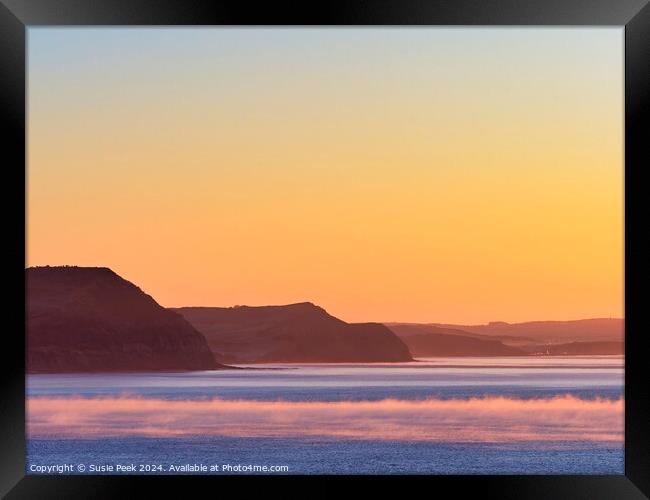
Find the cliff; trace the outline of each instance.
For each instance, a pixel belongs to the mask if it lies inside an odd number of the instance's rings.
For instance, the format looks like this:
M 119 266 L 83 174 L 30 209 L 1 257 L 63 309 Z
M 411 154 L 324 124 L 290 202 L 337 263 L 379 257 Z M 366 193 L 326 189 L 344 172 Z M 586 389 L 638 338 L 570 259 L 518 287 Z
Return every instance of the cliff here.
M 123 279 L 108 268 L 72 267 L 38 267 L 26 269 L 27 307 L 27 372 L 86 372 L 204 370 L 219 368 L 203 336 L 180 315 L 162 307 L 135 285 Z
M 209 307 L 187 307 L 176 309 L 198 330 L 204 334 L 213 352 L 220 353 L 216 358 L 223 362 L 236 363 L 293 362 L 297 363 L 358 362 L 399 362 L 412 360 L 407 346 L 385 326 L 377 323 L 365 323 L 349 324 L 328 314 L 325 310 L 311 303 L 300 303 L 291 305 L 254 307 L 242 306 L 229 308 Z

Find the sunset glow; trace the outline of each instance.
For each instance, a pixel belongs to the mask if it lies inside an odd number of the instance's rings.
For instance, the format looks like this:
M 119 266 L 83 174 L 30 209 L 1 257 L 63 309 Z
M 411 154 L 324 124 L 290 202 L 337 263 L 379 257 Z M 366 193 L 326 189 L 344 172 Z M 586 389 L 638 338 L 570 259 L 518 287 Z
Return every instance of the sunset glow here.
M 91 438 L 125 436 L 149 436 L 162 437 L 185 436 L 300 437 L 314 436 L 339 438 L 455 442 L 584 441 L 622 442 L 624 400 L 583 400 L 570 396 L 546 399 L 523 400 L 500 397 L 476 398 L 465 400 L 397 400 L 318 402 L 228 400 L 168 400 L 133 397 L 109 398 L 33 398 L 28 400 L 28 432 L 31 438 L 46 437 Z
M 470 323 L 623 316 L 623 29 L 519 29 L 121 29 L 29 28 L 27 211 L 27 265 L 106 266 L 138 285 L 165 307 L 285 304 L 310 300 L 345 321 L 430 321 Z M 101 405 L 80 400 L 66 403 L 30 402 L 36 411 L 47 404 Z M 398 431 L 416 435 L 420 431 L 400 419 Z M 177 416 L 173 402 L 150 402 L 171 411 L 169 419 Z M 620 403 L 578 402 L 579 409 Z M 538 413 L 519 403 L 509 403 L 532 417 Z M 199 410 L 218 403 L 183 403 Z M 320 416 L 341 407 L 324 403 Z M 370 424 L 357 432 L 379 432 Z M 579 432 L 601 432 L 591 426 Z M 467 405 L 441 402 L 426 405 Z

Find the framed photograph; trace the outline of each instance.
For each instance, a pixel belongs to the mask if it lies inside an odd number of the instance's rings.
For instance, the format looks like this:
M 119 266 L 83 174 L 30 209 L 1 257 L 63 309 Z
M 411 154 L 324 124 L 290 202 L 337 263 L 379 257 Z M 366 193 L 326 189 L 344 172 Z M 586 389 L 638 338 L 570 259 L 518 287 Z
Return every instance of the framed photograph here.
M 330 495 L 340 491 L 341 481 L 403 487 L 415 480 L 462 494 L 511 498 L 649 498 L 648 371 L 639 316 L 642 295 L 628 292 L 643 276 L 635 220 L 641 212 L 640 173 L 646 165 L 650 107 L 650 8 L 645 0 L 359 2 L 252 6 L 232 2 L 0 0 L 0 53 L 6 220 L 10 222 L 5 370 L 2 389 L 2 465 L 0 492 L 8 498 L 99 498 L 198 495 L 235 481 L 262 481 L 281 490 L 319 480 Z

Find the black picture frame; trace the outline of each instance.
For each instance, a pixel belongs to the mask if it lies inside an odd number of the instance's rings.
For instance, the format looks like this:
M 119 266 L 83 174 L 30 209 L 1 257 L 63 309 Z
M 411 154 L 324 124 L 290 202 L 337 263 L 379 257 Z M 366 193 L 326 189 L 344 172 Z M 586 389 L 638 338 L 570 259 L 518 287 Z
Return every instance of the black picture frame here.
M 0 493 L 8 498 L 105 498 L 198 495 L 197 485 L 214 494 L 223 494 L 225 484 L 255 494 L 249 481 L 263 481 L 266 487 L 298 487 L 311 494 L 313 477 L 193 476 L 25 476 L 25 379 L 24 352 L 25 270 L 26 50 L 26 29 L 33 26 L 110 25 L 496 25 L 619 26 L 625 30 L 625 311 L 626 324 L 625 363 L 625 476 L 383 476 L 326 476 L 327 480 L 317 491 L 321 494 L 333 493 L 355 481 L 361 489 L 371 486 L 404 488 L 417 478 L 434 495 L 444 489 L 457 495 L 470 494 L 508 498 L 636 499 L 650 496 L 649 372 L 641 320 L 643 296 L 630 291 L 644 289 L 635 285 L 646 283 L 642 255 L 640 216 L 643 201 L 641 179 L 643 169 L 650 164 L 646 150 L 650 132 L 650 6 L 647 0 L 383 0 L 251 3 L 247 2 L 195 0 L 0 0 L 0 121 L 3 140 L 3 209 L 5 230 L 5 316 L 12 320 L 4 332 L 3 376 L 1 382 L 0 413 L 2 438 L 0 448 Z

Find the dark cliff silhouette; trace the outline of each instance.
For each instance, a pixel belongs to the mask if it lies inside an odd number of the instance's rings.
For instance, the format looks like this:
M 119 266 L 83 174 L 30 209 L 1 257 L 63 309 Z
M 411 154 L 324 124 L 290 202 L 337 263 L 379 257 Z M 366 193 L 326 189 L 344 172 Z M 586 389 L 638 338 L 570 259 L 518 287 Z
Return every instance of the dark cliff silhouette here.
M 252 307 L 242 306 L 228 308 L 210 307 L 187 307 L 176 309 L 194 326 L 205 335 L 210 346 L 217 355 L 218 360 L 229 363 L 299 362 L 400 362 L 413 360 L 407 346 L 384 325 L 376 323 L 365 323 L 349 324 L 328 314 L 325 310 L 311 303 L 298 303 L 293 305 Z
M 108 268 L 67 267 L 39 267 L 26 269 L 27 301 L 27 371 L 32 372 L 85 372 L 203 370 L 223 367 L 215 361 L 204 337 L 180 315 L 162 307 L 135 285 L 123 279 Z

